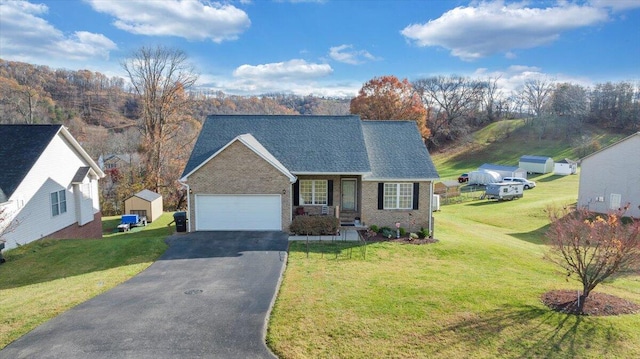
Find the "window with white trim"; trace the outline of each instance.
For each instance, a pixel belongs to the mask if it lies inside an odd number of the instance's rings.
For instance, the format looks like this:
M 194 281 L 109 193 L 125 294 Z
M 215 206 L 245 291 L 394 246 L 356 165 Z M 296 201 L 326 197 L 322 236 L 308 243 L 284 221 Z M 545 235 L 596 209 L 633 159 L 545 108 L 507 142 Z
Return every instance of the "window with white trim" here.
M 300 180 L 299 188 L 300 204 L 313 205 L 327 205 L 328 193 L 328 180 Z
M 413 183 L 384 183 L 384 209 L 413 209 Z
M 52 192 L 50 195 L 52 216 L 57 216 L 67 212 L 66 193 L 65 189 L 60 191 Z

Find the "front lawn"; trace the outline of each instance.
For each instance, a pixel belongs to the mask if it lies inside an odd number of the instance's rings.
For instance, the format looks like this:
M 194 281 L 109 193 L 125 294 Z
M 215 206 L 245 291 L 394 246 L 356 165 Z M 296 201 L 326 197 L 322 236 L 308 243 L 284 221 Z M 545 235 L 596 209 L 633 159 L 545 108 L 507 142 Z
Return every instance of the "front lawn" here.
M 160 218 L 138 232 L 132 233 L 112 233 L 119 217 L 103 217 L 103 228 L 106 233 L 102 239 L 94 240 L 85 239 L 75 240 L 40 240 L 6 252 L 7 263 L 0 265 L 0 349 L 39 325 L 74 306 L 87 300 L 127 280 L 145 269 L 167 249 L 163 239 L 175 228 L 166 226 L 173 219 L 171 213 L 165 213 Z
M 548 222 L 543 209 L 549 204 L 562 205 L 576 201 L 578 176 L 563 177 L 546 175 L 535 178 L 539 186 L 525 192 L 525 198 L 508 202 L 477 201 L 445 206 L 435 216 L 437 243 L 419 246 L 390 243 L 375 243 L 367 246 L 366 256 L 328 255 L 319 250 L 310 251 L 308 259 L 304 242 L 293 244 L 282 286 L 272 314 L 267 337 L 268 345 L 282 358 L 553 358 L 640 358 L 640 314 L 611 317 L 581 317 L 556 313 L 548 309 L 540 300 L 541 294 L 553 289 L 579 289 L 579 283 L 569 280 L 542 256 L 547 249 L 542 237 Z M 598 287 L 596 291 L 615 295 L 640 304 L 640 276 L 619 279 Z

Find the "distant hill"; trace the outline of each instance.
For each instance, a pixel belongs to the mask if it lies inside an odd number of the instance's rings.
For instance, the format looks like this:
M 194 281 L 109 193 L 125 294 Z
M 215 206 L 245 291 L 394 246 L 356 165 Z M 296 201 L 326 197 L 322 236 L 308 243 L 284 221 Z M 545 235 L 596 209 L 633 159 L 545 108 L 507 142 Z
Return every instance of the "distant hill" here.
M 513 166 L 517 166 L 521 155 L 533 155 L 548 156 L 556 160 L 567 158 L 576 160 L 625 137 L 631 133 L 618 133 L 593 126 L 585 126 L 580 132 L 550 131 L 554 134 L 541 139 L 538 137 L 535 128 L 526 124 L 524 120 L 502 120 L 488 125 L 474 132 L 467 142 L 452 145 L 432 153 L 432 158 L 442 179 L 455 179 L 460 173 L 472 171 L 484 163 L 490 163 Z

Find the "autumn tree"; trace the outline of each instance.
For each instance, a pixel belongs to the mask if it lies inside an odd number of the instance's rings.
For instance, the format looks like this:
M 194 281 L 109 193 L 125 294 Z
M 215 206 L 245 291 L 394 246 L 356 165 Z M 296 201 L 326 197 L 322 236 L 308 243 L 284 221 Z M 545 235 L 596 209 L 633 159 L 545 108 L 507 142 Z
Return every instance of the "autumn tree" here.
M 585 209 L 579 209 L 574 211 L 549 209 L 549 216 L 551 225 L 547 233 L 551 246 L 548 258 L 565 270 L 568 276 L 576 275 L 583 287 L 577 308 L 577 313 L 582 313 L 585 300 L 596 286 L 606 280 L 622 274 L 631 272 L 640 269 L 640 220 L 622 218 L 627 208 L 623 208 L 605 215 L 600 215 L 589 212 Z
M 162 178 L 163 167 L 167 159 L 171 157 L 172 145 L 175 138 L 183 128 L 183 123 L 188 120 L 191 101 L 185 91 L 193 86 L 198 78 L 192 65 L 188 63 L 187 55 L 181 50 L 158 46 L 153 48 L 143 47 L 134 52 L 130 57 L 121 63 L 128 76 L 134 91 L 141 105 L 139 125 L 142 136 L 142 151 L 148 188 L 158 192 L 160 187 L 171 185 Z
M 419 97 L 415 92 L 410 82 L 406 79 L 400 80 L 394 76 L 384 76 L 374 78 L 363 85 L 358 94 L 358 96 L 351 100 L 350 107 L 350 113 L 360 115 L 362 119 L 371 120 L 410 120 L 416 122 L 421 133 L 424 138 L 429 138 L 430 132 L 426 125 L 427 112 Z
M 413 86 L 425 106 L 431 115 L 429 122 L 432 135 L 430 139 L 430 146 L 436 147 L 447 141 L 455 140 L 466 135 L 470 131 L 469 124 L 481 107 L 486 83 L 465 77 L 455 76 L 437 76 L 420 79 L 413 82 Z

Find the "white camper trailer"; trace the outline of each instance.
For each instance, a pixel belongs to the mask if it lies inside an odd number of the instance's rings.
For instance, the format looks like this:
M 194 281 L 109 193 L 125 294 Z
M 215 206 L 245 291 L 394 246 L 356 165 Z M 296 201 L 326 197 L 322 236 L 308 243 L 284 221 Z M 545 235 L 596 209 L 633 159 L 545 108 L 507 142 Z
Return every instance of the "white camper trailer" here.
M 492 183 L 487 185 L 486 188 L 484 197 L 488 199 L 505 200 L 511 200 L 515 198 L 522 198 L 523 196 L 524 188 L 523 184 L 519 183 L 509 182 L 501 182 L 499 183 Z

